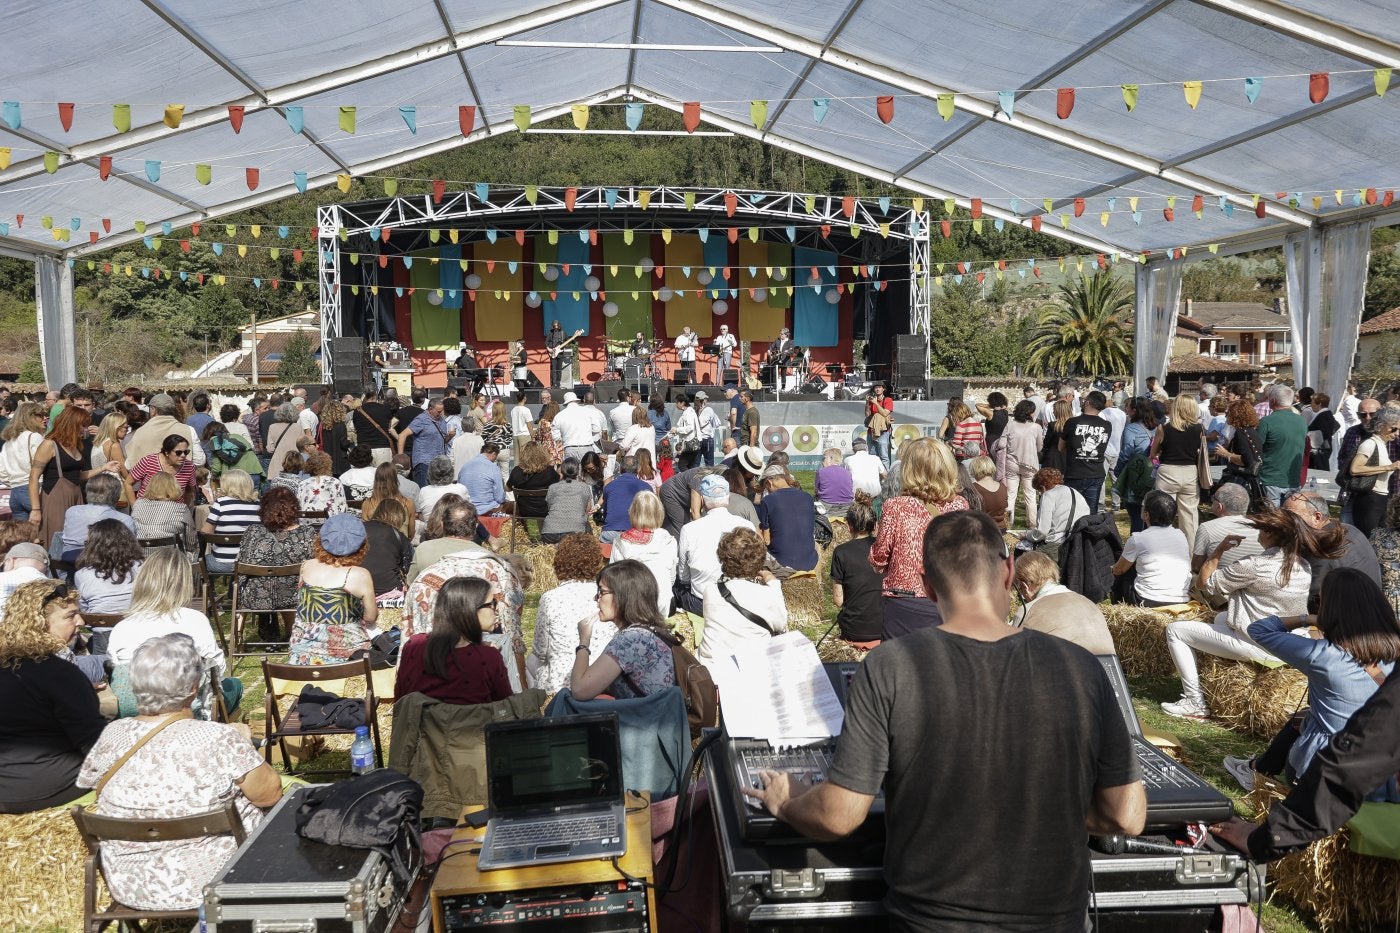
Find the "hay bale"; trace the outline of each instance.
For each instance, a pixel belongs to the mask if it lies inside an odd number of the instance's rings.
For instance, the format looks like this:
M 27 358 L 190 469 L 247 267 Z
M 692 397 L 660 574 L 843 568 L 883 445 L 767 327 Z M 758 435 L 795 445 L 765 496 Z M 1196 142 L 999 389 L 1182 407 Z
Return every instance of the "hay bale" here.
M 542 544 L 532 544 L 527 547 L 517 547 L 517 554 L 523 555 L 530 563 L 533 569 L 533 582 L 531 590 L 542 593 L 546 592 L 558 586 L 558 580 L 554 572 L 553 563 L 555 549 L 552 545 Z
M 826 619 L 826 591 L 816 576 L 791 578 L 782 582 L 783 594 L 788 613 L 788 628 L 797 628 L 818 625 Z
M 1153 609 L 1127 605 L 1115 604 L 1102 607 L 1121 664 L 1129 677 L 1158 677 L 1175 675 L 1176 669 L 1167 650 L 1165 631 L 1167 625 L 1175 619 L 1171 616 Z
M 1356 854 L 1349 849 L 1348 829 L 1343 827 L 1338 833 L 1314 843 L 1305 850 L 1270 864 L 1269 871 L 1276 893 L 1313 918 L 1321 931 L 1390 929 L 1400 925 L 1400 862 Z M 1250 799 L 1258 811 L 1264 814 L 1286 795 L 1287 789 L 1272 780 L 1259 778 Z
M 830 663 L 856 661 L 862 661 L 869 652 L 857 648 L 853 645 L 839 637 L 838 633 L 832 632 L 831 636 L 821 643 L 818 654 L 823 663 Z
M 1231 729 L 1266 740 L 1271 739 L 1303 704 L 1307 691 L 1307 679 L 1301 672 L 1289 667 L 1268 668 L 1252 662 L 1240 662 L 1198 654 L 1201 686 L 1212 716 Z
M 0 870 L 5 878 L 5 896 L 0 899 L 0 930 L 45 929 L 77 930 L 82 928 L 83 862 L 86 851 L 66 806 L 24 815 L 0 815 Z M 99 904 L 105 903 L 105 892 L 99 891 Z

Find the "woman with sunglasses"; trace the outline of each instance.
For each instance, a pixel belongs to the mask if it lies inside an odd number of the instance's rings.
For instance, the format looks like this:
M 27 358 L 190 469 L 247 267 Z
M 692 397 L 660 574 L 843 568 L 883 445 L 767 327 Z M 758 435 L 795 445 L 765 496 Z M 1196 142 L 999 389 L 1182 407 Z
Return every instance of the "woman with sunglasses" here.
M 595 598 L 598 621 L 615 624 L 620 631 L 607 643 L 600 658 L 589 664 L 589 655 L 594 625 L 592 618 L 578 622 L 579 640 L 569 681 L 571 695 L 578 700 L 594 699 L 605 693 L 615 698 L 626 699 L 648 696 L 675 685 L 674 664 L 671 647 L 678 643 L 659 614 L 656 579 L 646 566 L 635 560 L 624 560 L 606 567 L 598 574 Z
M 499 650 L 483 643 L 483 633 L 499 631 L 500 622 L 497 616 L 498 597 L 491 582 L 475 577 L 454 577 L 444 582 L 434 604 L 430 632 L 411 636 L 401 648 L 394 695 L 398 698 L 417 691 L 445 703 L 468 705 L 493 702 L 512 696 L 503 656 Z
M 191 440 L 181 434 L 169 434 L 164 439 L 159 452 L 145 455 L 130 470 L 130 479 L 137 496 L 142 497 L 151 478 L 158 473 L 166 473 L 175 479 L 181 491 L 182 500 L 188 505 L 192 503 L 197 480 L 195 466 L 191 458 Z

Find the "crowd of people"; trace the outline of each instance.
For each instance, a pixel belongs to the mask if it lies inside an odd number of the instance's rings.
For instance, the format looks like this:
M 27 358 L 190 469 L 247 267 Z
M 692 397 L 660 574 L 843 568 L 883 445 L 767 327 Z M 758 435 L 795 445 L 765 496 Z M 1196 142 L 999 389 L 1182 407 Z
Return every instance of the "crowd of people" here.
M 759 412 L 750 394 L 726 387 L 727 405 L 711 406 L 705 392 L 647 404 L 624 388 L 613 406 L 567 391 L 559 404 L 370 391 L 359 398 L 255 393 L 245 405 L 132 389 L 111 397 L 70 385 L 43 402 L 0 397 L 0 482 L 9 487 L 10 521 L 0 525 L 0 699 L 11 712 L 1 726 L 0 813 L 64 805 L 97 786 L 99 813 L 194 813 L 234 794 L 249 826 L 277 796 L 276 778 L 233 727 L 210 721 L 240 705 L 241 683 L 229 675 L 218 620 L 191 608 L 195 578 L 207 574 L 238 577 L 239 608 L 263 616 L 246 639 L 309 666 L 368 656 L 394 615 L 402 637 L 395 691 L 457 704 L 496 703 L 531 685 L 579 699 L 643 697 L 675 685 L 673 612 L 694 615 L 699 663 L 711 664 L 788 630 L 788 581 L 817 573 L 836 521 L 850 534 L 830 551 L 829 585 L 840 638 L 871 653 L 853 692 L 847 721 L 860 724 L 819 795 L 774 777 L 753 792 L 776 812 L 820 838 L 847 826 L 816 803 L 851 814 L 882 782 L 893 813 L 929 782 L 915 702 L 1018 711 L 1055 705 L 1058 690 L 1090 691 L 1097 680 L 1066 642 L 1100 655 L 1114 652 L 1094 584 L 1105 579 L 1115 598 L 1151 607 L 1201 600 L 1217 615 L 1167 626 L 1166 646 L 1180 674 L 1182 698 L 1162 705 L 1173 716 L 1208 717 L 1197 655 L 1292 665 L 1308 675 L 1315 707 L 1254 759 L 1225 763 L 1246 784 L 1259 772 L 1296 778 L 1387 678 L 1400 654 L 1400 496 L 1391 495 L 1400 463 L 1400 401 L 1345 397 L 1334 414 L 1326 396 L 1281 386 L 1211 385 L 1170 398 L 1153 384 L 1139 397 L 1064 384 L 1010 402 L 1003 393 L 951 400 L 936 433 L 891 444 L 898 409 L 882 390 L 865 403 L 866 438 L 825 451 L 807 492 L 782 452 L 764 455 Z M 1107 831 L 1133 831 L 1140 802 L 1128 791 L 1135 769 L 1108 728 L 1092 795 Z M 135 907 L 174 908 L 190 904 L 190 889 L 161 877 L 162 866 L 114 849 L 115 891 Z M 522 623 L 533 567 L 501 541 L 517 527 L 551 547 L 555 584 L 540 594 L 529 644 Z M 1338 510 L 1306 482 L 1306 470 L 1328 467 L 1334 452 L 1347 483 Z M 982 695 L 1035 654 L 1047 665 L 1015 687 L 1017 701 Z M 206 875 L 228 852 L 213 846 L 179 856 L 183 871 Z M 1130 536 L 1105 560 L 1106 528 L 1117 509 L 1127 513 Z M 1088 728 L 1086 717 L 1109 717 L 1100 697 L 1080 698 L 1075 721 L 1051 729 Z M 927 891 L 927 882 L 901 870 L 889 878 L 897 891 Z M 157 772 L 178 786 L 154 803 L 148 786 Z M 919 690 L 881 697 L 909 675 L 929 685 Z M 1400 801 L 1393 779 L 1370 790 L 1374 798 Z M 248 573 L 249 568 L 298 566 L 295 577 Z M 144 753 L 114 770 L 114 763 L 139 742 Z M 1224 468 L 1206 487 L 1202 468 Z M 975 670 L 979 688 L 957 689 Z M 979 655 L 973 641 L 1003 646 Z M 915 844 L 901 829 L 891 843 Z

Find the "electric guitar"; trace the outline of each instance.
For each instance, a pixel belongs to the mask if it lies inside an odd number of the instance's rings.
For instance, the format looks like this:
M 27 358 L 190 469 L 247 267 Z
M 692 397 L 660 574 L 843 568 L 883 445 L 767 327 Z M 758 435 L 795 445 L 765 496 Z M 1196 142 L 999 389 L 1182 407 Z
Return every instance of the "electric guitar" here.
M 576 340 L 584 334 L 584 330 L 580 329 L 575 331 L 573 335 L 554 348 L 548 349 L 549 357 L 556 358 Z

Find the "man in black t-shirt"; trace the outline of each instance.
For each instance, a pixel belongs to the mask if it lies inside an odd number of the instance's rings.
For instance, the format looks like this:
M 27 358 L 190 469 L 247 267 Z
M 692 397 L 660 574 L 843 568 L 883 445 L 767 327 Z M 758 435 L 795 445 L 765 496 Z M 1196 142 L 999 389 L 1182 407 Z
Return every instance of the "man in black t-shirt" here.
M 426 390 L 415 388 L 411 394 L 412 405 L 398 408 L 392 416 L 392 425 L 388 425 L 395 436 L 400 437 L 405 429 L 420 415 L 424 413 L 427 396 Z M 411 455 L 413 447 L 413 436 L 409 435 L 404 441 L 400 453 Z
M 893 930 L 1029 929 L 1080 933 L 1086 926 L 1091 874 L 1086 834 L 1138 834 L 1145 824 L 1146 799 L 1130 739 L 1106 675 L 1097 660 L 1080 646 L 1051 636 L 1006 625 L 1014 563 L 1001 533 L 986 513 L 966 511 L 943 515 L 928 526 L 923 543 L 924 582 L 941 609 L 944 623 L 883 644 L 868 655 L 852 684 L 834 764 L 823 783 L 799 785 L 786 773 L 761 771 L 762 789 L 744 791 L 805 836 L 818 840 L 837 839 L 860 826 L 880 789 L 886 796 L 884 873 L 890 889 L 885 902 Z
M 376 390 L 371 389 L 364 394 L 360 407 L 353 414 L 353 424 L 358 442 L 367 446 L 371 449 L 374 458 L 372 462 L 376 465 L 389 461 L 393 454 L 393 436 L 390 432 L 393 413 L 387 405 L 380 401 Z
M 1092 391 L 1084 398 L 1080 415 L 1070 418 L 1065 423 L 1058 449 L 1065 454 L 1064 480 L 1066 485 L 1080 492 L 1088 506 L 1090 515 L 1097 511 L 1105 479 L 1105 458 L 1112 433 L 1112 423 L 1099 415 L 1107 401 L 1102 392 Z

